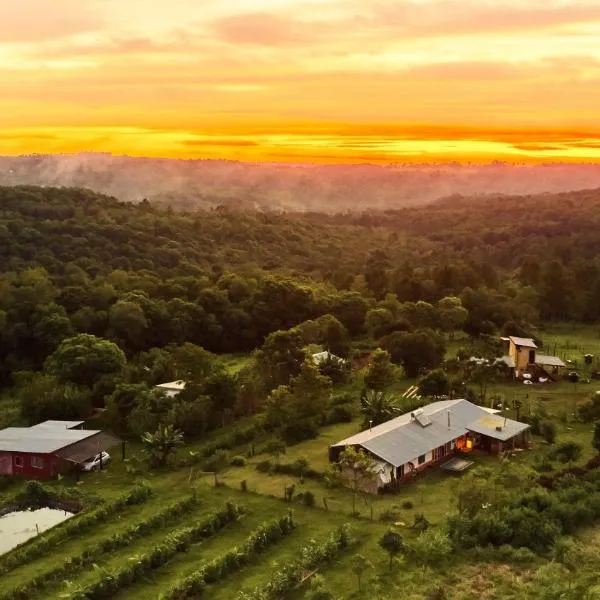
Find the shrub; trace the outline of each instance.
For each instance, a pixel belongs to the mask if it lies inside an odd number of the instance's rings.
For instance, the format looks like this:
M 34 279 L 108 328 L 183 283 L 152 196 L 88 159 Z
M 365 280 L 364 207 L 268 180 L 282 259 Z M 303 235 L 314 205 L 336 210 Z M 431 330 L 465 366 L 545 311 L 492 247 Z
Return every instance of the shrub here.
M 230 462 L 231 466 L 239 467 L 243 467 L 246 465 L 246 461 L 245 457 L 241 456 L 238 455 L 233 457 Z
M 385 522 L 395 522 L 400 521 L 401 515 L 395 507 L 382 511 L 379 516 L 379 520 Z
M 302 495 L 302 500 L 305 506 L 310 507 L 316 506 L 315 505 L 315 494 L 310 491 L 305 491 Z
M 408 510 L 412 509 L 414 506 L 413 502 L 410 500 L 405 500 L 404 502 L 403 500 L 402 507 L 403 509 Z
M 351 422 L 353 418 L 353 412 L 352 405 L 336 405 L 331 408 L 327 413 L 325 419 L 325 424 L 331 424 Z
M 268 473 L 272 472 L 273 468 L 273 464 L 268 460 L 258 462 L 255 467 L 259 472 Z
M 556 426 L 553 422 L 549 420 L 545 420 L 540 423 L 540 433 L 546 442 L 550 444 L 553 444 L 556 438 Z
M 247 485 L 247 481 L 245 479 L 241 481 L 240 482 L 240 487 L 241 491 L 246 492 L 248 491 Z

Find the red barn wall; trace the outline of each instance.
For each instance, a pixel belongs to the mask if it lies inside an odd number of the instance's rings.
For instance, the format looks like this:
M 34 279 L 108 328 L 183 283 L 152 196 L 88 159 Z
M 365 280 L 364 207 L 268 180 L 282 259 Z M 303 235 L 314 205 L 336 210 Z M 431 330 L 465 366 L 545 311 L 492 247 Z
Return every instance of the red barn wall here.
M 60 466 L 58 458 L 50 454 L 13 452 L 3 452 L 0 458 L 0 468 L 6 468 L 7 463 L 11 465 L 12 475 L 33 479 L 46 479 L 54 476 L 59 472 Z M 41 461 L 41 467 L 33 466 L 32 461 Z M 7 456 L 11 458 L 9 462 Z

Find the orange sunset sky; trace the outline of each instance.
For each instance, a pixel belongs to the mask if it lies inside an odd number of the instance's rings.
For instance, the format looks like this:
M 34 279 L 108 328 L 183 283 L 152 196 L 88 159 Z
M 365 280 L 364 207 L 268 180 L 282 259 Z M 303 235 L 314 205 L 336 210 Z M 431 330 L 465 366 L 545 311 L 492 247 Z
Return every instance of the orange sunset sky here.
M 97 151 L 146 156 L 225 158 L 258 161 L 373 162 L 489 161 L 495 159 L 519 162 L 546 161 L 600 162 L 600 0 L 53 0 L 0 0 L 0 154 Z

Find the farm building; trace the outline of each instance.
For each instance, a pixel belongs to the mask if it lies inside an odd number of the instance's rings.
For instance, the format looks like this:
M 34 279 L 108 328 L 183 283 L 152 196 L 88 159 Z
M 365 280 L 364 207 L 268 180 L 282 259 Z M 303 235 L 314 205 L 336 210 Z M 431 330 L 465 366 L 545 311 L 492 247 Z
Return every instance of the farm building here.
M 45 421 L 29 428 L 13 427 L 0 430 L 0 475 L 11 475 L 37 479 L 46 479 L 70 471 L 91 457 L 120 443 L 119 439 L 105 432 L 97 430 L 81 430 L 82 421 Z
M 555 356 L 542 355 L 537 352 L 537 345 L 533 339 L 510 336 L 501 338 L 506 345 L 506 353 L 501 360 L 514 370 L 515 376 L 519 377 L 525 372 L 532 371 L 541 376 L 547 375 L 550 378 L 561 374 L 562 370 L 566 368 L 566 364 L 559 358 Z
M 364 490 L 371 492 L 409 480 L 419 471 L 448 460 L 453 456 L 477 448 L 493 454 L 526 445 L 529 425 L 500 416 L 496 411 L 478 406 L 464 399 L 437 401 L 415 411 L 403 415 L 343 440 L 329 448 L 329 460 L 336 463 L 342 451 L 349 446 L 361 448 L 374 459 L 375 466 L 374 479 Z
M 339 357 L 332 353 L 328 351 L 323 351 L 316 353 L 312 354 L 312 360 L 315 365 L 319 366 L 329 361 L 333 361 L 337 362 L 341 364 L 345 364 L 347 362 L 343 358 Z
M 186 385 L 185 381 L 181 380 L 176 381 L 168 382 L 156 385 L 155 388 L 160 391 L 164 393 L 168 397 L 175 397 L 185 389 Z

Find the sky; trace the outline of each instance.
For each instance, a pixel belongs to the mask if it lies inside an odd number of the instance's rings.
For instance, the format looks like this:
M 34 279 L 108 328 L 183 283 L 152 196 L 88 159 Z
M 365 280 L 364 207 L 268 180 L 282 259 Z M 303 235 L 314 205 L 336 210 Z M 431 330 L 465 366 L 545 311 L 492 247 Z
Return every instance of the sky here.
M 54 0 L 0 0 L 0 155 L 94 151 L 141 156 L 227 159 L 274 162 L 488 162 L 495 159 L 513 162 L 600 162 L 600 2 L 596 0 Z

